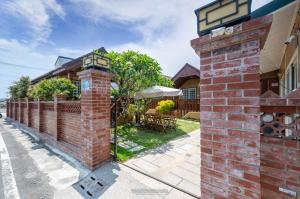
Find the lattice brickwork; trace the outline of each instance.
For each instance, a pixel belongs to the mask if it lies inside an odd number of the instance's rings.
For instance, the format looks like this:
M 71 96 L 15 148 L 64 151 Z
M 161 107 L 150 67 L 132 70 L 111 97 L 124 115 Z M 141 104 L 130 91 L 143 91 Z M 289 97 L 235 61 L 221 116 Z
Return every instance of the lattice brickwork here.
M 78 102 L 71 102 L 67 103 L 62 103 L 60 104 L 61 108 L 62 113 L 63 112 L 72 113 L 81 113 L 81 104 Z

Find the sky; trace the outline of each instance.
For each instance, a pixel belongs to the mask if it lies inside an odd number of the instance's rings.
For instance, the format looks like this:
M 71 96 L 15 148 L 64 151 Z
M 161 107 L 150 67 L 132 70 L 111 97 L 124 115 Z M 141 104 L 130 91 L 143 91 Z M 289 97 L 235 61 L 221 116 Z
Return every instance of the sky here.
M 185 63 L 189 63 L 199 68 L 199 58 L 190 46 L 190 40 L 197 38 L 196 18 L 194 10 L 213 1 L 211 0 L 170 0 L 166 1 L 158 0 L 42 0 L 0 0 L 0 99 L 8 96 L 7 91 L 12 82 L 18 80 L 20 76 L 24 75 L 35 78 L 53 69 L 55 61 L 59 55 L 74 58 L 78 57 L 103 46 L 109 51 L 113 50 L 120 52 L 128 50 L 135 50 L 148 55 L 156 59 L 162 68 L 164 75 L 173 76 Z M 252 9 L 253 11 L 272 0 L 253 0 Z

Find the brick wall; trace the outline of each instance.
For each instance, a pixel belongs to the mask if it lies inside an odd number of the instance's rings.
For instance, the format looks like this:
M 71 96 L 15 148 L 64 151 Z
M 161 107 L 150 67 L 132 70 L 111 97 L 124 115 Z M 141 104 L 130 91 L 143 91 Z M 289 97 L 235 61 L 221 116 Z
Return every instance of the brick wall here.
M 51 103 L 47 102 L 49 103 L 43 103 L 43 107 L 41 116 L 42 116 L 40 121 L 41 123 L 41 132 L 46 133 L 54 137 L 55 137 L 57 133 L 56 130 L 56 122 L 54 118 L 55 118 L 54 105 L 54 103 L 50 102 Z
M 60 125 L 61 130 L 60 139 L 68 143 L 76 146 L 80 146 L 81 144 L 81 136 L 78 132 L 78 131 L 80 128 L 80 119 L 81 121 L 80 113 L 74 113 L 62 112 L 61 115 Z
M 80 135 L 81 121 L 81 111 L 80 102 L 68 101 L 61 101 L 65 99 L 64 98 L 55 102 L 33 101 L 28 101 L 24 100 L 20 102 L 8 102 L 8 109 L 15 107 L 15 111 L 11 111 L 10 118 L 17 118 L 18 122 L 28 127 L 28 120 L 33 133 L 39 137 L 47 143 L 53 146 L 57 147 L 75 157 L 80 160 L 81 156 L 80 150 L 81 148 Z M 56 112 L 55 105 L 59 107 Z M 19 103 L 21 104 L 20 109 L 19 107 Z M 19 110 L 21 114 L 19 114 Z
M 300 190 L 300 145 L 298 141 L 292 140 L 287 140 L 269 137 L 261 137 L 261 176 L 262 198 L 265 199 L 280 199 L 284 198 L 287 199 L 291 199 L 295 198 L 278 191 L 280 187 L 287 187 L 294 190 Z
M 214 37 L 208 35 L 192 40 L 191 44 L 200 58 L 200 68 L 201 78 L 200 89 L 200 111 L 201 133 L 201 198 L 261 198 L 260 175 L 260 84 L 259 58 L 260 51 L 263 46 L 271 24 L 272 16 L 267 16 L 237 25 L 233 27 L 233 34 Z
M 30 112 L 31 117 L 30 119 L 31 127 L 36 130 L 38 130 L 39 124 L 39 120 L 38 111 L 37 104 L 31 103 L 31 107 Z
M 7 108 L 8 117 L 12 120 L 21 123 L 22 127 L 27 128 L 34 134 L 39 137 L 45 142 L 71 155 L 81 161 L 84 165 L 93 170 L 102 163 L 110 158 L 110 141 L 111 107 L 110 91 L 111 81 L 111 74 L 107 72 L 93 69 L 89 69 L 79 73 L 80 81 L 87 81 L 89 86 L 82 91 L 82 97 L 81 101 L 66 101 L 65 96 L 56 96 L 53 102 L 37 101 L 29 101 L 28 99 L 21 101 L 9 101 Z

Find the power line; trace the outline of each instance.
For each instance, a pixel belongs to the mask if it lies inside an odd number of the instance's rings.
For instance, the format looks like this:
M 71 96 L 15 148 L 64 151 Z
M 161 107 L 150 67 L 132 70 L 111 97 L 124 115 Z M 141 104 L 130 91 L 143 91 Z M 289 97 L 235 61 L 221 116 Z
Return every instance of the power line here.
M 25 68 L 31 69 L 43 71 L 49 71 L 47 69 L 43 69 L 38 67 L 34 67 L 30 66 L 22 65 L 11 63 L 0 61 L 0 64 L 7 65 L 20 68 L 27 69 Z

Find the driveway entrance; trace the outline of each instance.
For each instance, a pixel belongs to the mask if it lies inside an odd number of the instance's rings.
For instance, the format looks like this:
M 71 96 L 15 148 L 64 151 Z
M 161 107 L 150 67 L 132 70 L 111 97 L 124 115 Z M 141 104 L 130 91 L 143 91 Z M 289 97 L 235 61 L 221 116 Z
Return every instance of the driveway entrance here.
M 159 179 L 163 181 L 173 185 L 190 193 L 199 197 L 200 197 L 200 142 L 199 144 L 200 136 L 200 129 L 197 130 L 182 137 L 178 139 L 172 141 L 165 145 L 155 149 L 151 150 L 139 155 L 125 163 L 125 164 Z

